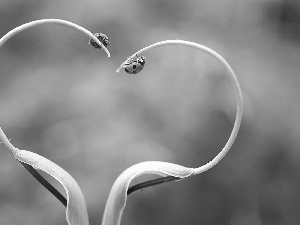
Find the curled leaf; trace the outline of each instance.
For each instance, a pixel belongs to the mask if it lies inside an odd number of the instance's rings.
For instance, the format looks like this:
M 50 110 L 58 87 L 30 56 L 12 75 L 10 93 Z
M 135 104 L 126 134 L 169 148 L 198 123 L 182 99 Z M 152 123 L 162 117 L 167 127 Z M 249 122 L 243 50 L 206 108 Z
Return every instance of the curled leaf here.
M 21 150 L 14 148 L 13 154 L 15 158 L 22 162 L 23 162 L 32 166 L 35 168 L 43 171 L 50 175 L 62 184 L 67 194 L 67 200 L 66 219 L 69 225 L 89 225 L 87 210 L 85 201 L 81 190 L 74 178 L 66 171 L 59 166 L 53 162 L 35 153 L 25 150 Z
M 185 178 L 193 174 L 194 169 L 185 167 L 171 163 L 155 161 L 147 161 L 149 162 L 144 162 L 136 164 L 130 167 L 123 172 L 117 179 L 114 183 L 110 192 L 106 205 L 102 222 L 102 225 L 119 225 L 122 217 L 123 211 L 126 205 L 127 196 L 127 192 L 130 182 L 135 178 L 143 174 L 155 174 L 163 176 L 172 176 L 181 178 Z

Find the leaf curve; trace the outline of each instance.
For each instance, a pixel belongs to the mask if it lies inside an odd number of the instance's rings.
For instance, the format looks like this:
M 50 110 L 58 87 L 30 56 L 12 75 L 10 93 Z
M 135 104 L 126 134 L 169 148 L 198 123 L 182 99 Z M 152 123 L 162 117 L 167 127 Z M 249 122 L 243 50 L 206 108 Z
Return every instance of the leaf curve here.
M 193 174 L 194 169 L 181 166 L 176 164 L 164 162 L 154 161 L 148 161 L 146 162 L 142 162 L 134 165 L 125 170 L 116 180 L 113 185 L 111 190 L 106 204 L 104 213 L 102 221 L 102 225 L 118 225 L 120 224 L 123 212 L 126 205 L 127 196 L 127 192 L 130 182 L 135 178 L 143 174 L 155 174 L 163 176 L 172 176 L 181 178 L 185 178 Z
M 44 157 L 32 152 L 24 150 L 21 150 L 14 148 L 13 154 L 15 158 L 22 162 L 26 163 L 32 166 L 37 169 L 41 170 L 45 172 L 54 178 L 61 183 L 66 191 L 67 195 L 67 200 L 66 219 L 69 225 L 89 225 L 86 203 L 81 190 L 79 186 L 73 177 L 69 173 L 53 162 Z

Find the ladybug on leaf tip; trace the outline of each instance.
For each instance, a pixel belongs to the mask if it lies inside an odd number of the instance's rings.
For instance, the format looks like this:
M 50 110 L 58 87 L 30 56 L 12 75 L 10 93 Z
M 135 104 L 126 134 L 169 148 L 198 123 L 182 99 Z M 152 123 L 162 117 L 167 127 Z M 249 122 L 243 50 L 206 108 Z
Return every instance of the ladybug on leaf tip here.
M 134 59 L 131 57 L 129 57 L 123 67 L 127 73 L 132 74 L 136 74 L 138 73 L 144 68 L 145 62 L 146 57 L 142 56 L 138 57 L 137 55 L 135 56 L 138 58 Z
M 110 46 L 111 45 L 109 40 L 107 36 L 105 34 L 101 33 L 95 33 L 94 36 L 96 36 L 99 41 L 106 47 Z M 102 47 L 96 43 L 93 39 L 90 39 L 89 41 L 89 45 L 90 43 L 95 49 L 100 50 L 102 49 Z

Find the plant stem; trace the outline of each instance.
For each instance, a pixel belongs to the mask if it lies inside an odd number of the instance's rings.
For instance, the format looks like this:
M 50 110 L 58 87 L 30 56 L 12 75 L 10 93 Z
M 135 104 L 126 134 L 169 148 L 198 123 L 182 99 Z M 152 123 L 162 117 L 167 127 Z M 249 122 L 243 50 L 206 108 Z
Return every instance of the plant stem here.
M 234 142 L 239 130 L 241 122 L 243 110 L 243 100 L 240 86 L 235 74 L 233 70 L 226 60 L 219 54 L 213 50 L 205 46 L 192 42 L 181 40 L 168 40 L 164 41 L 161 41 L 146 47 L 138 51 L 131 56 L 132 57 L 138 56 L 151 49 L 167 45 L 178 45 L 195 48 L 205 52 L 217 59 L 225 68 L 233 85 L 236 97 L 237 105 L 237 111 L 235 120 L 233 128 L 229 138 L 227 142 L 223 148 L 215 158 L 209 162 L 204 165 L 194 169 L 193 175 L 199 174 L 206 171 L 210 169 L 218 163 L 226 154 L 230 149 Z M 129 188 L 127 193 L 129 194 L 139 189 L 151 186 L 156 185 L 174 180 L 173 178 L 161 178 L 142 183 Z M 125 60 L 119 67 L 116 71 L 118 73 L 126 62 Z
M 0 39 L 0 47 L 7 41 L 12 37 L 20 32 L 30 28 L 33 27 L 46 24 L 51 24 L 63 26 L 72 28 L 81 32 L 88 36 L 90 38 L 94 40 L 97 44 L 101 46 L 110 58 L 110 54 L 106 47 L 99 41 L 97 37 L 92 34 L 94 33 L 92 33 L 86 29 L 74 23 L 65 20 L 57 19 L 40 19 L 42 20 L 31 21 L 33 22 L 26 23 L 18 27 L 17 27 L 10 31 Z M 30 165 L 22 162 L 18 160 L 32 175 L 35 178 L 48 190 L 65 206 L 67 206 L 67 201 L 65 197 L 46 180 Z M 4 144 L 6 148 L 12 152 L 13 155 L 16 150 L 16 149 L 10 142 L 0 127 L 0 141 Z
M 39 25 L 50 24 L 58 25 L 72 28 L 81 32 L 88 36 L 89 38 L 93 39 L 96 43 L 102 47 L 109 57 L 110 57 L 110 54 L 106 47 L 99 41 L 97 37 L 92 34 L 94 33 L 92 33 L 86 29 L 76 24 L 65 20 L 57 19 L 40 19 L 42 20 L 31 21 L 33 22 L 26 23 L 18 27 L 17 27 L 10 31 L 0 39 L 0 47 L 9 39 L 13 36 L 20 32 L 29 28 L 34 27 Z

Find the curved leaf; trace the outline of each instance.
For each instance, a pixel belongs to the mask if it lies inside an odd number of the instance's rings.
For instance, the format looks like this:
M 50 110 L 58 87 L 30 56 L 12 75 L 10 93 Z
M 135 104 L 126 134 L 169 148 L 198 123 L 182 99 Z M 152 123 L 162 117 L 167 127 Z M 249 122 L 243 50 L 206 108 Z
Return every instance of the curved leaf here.
M 22 162 L 29 164 L 35 168 L 43 171 L 50 175 L 62 184 L 67 194 L 67 200 L 68 200 L 66 212 L 66 219 L 69 225 L 89 225 L 86 204 L 82 192 L 79 186 L 73 177 L 69 173 L 53 162 L 35 153 L 28 151 L 24 150 L 20 150 L 15 148 L 13 153 L 15 158 Z
M 123 172 L 117 179 L 114 183 L 110 192 L 106 205 L 103 217 L 102 225 L 119 225 L 122 217 L 123 211 L 126 205 L 127 196 L 127 192 L 130 182 L 135 178 L 143 174 L 157 174 L 163 176 L 172 176 L 181 178 L 185 178 L 189 176 L 193 173 L 194 169 L 185 167 L 171 163 L 154 161 L 150 161 L 139 163 L 130 167 Z

